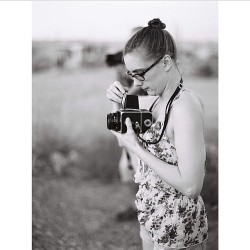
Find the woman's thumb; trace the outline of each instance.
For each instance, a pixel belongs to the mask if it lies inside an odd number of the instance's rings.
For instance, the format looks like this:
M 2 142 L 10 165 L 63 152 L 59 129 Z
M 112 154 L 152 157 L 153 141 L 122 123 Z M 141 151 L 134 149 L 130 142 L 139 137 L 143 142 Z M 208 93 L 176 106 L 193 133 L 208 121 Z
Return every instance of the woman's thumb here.
M 129 117 L 127 117 L 125 121 L 126 127 L 127 125 L 127 130 L 132 130 L 132 125 L 131 121 Z

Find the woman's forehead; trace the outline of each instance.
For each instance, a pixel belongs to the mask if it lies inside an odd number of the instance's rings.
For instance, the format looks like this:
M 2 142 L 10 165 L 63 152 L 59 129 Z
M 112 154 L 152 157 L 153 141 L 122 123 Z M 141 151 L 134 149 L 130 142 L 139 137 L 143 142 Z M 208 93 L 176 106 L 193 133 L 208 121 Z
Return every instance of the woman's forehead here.
M 137 69 L 146 68 L 147 68 L 149 63 L 146 61 L 145 60 L 141 54 L 134 52 L 135 53 L 130 53 L 125 55 L 124 58 L 124 60 L 126 67 L 129 71 L 133 71 Z

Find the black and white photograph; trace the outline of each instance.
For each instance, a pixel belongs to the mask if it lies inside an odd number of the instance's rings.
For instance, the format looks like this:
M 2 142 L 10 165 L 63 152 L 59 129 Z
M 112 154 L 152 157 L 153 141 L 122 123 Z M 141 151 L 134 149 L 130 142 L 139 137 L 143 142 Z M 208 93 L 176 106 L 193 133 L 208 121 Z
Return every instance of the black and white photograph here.
M 203 249 L 214 250 L 218 248 L 218 3 L 213 1 L 83 1 L 33 1 L 32 6 L 32 249 L 37 250 L 47 249 L 78 250 L 158 250 L 175 249 L 198 250 Z
M 249 101 L 249 60 L 250 48 L 249 24 L 250 1 L 106 1 L 0 1 L 0 84 L 0 111 L 1 115 L 0 130 L 1 171 L 0 192 L 1 249 L 68 250 L 149 250 L 184 249 L 188 250 L 247 249 L 249 233 L 249 144 L 250 136 Z

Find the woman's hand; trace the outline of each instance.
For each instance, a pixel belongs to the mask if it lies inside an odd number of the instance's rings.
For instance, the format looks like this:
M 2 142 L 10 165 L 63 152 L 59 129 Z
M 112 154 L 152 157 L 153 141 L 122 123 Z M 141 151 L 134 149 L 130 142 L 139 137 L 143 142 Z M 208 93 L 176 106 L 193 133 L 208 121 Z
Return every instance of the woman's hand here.
M 127 132 L 123 134 L 116 132 L 112 130 L 111 131 L 117 138 L 118 141 L 120 146 L 124 146 L 125 147 L 132 152 L 136 154 L 136 149 L 137 149 L 139 144 L 137 136 L 134 131 L 132 127 L 132 124 L 130 119 L 128 118 L 126 118 L 125 123 L 127 128 Z
M 118 104 L 121 104 L 122 100 L 123 97 L 126 92 L 127 90 L 128 92 L 128 88 L 123 86 L 122 85 L 120 82 L 116 81 L 112 84 L 111 84 L 107 90 L 107 97 L 109 100 Z

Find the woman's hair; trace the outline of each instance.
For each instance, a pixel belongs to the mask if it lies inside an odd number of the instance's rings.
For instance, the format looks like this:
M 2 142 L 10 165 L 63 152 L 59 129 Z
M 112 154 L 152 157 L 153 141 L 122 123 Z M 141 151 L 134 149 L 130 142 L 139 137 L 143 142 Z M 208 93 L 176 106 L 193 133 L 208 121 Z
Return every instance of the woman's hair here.
M 148 26 L 141 29 L 129 39 L 125 46 L 123 51 L 123 55 L 137 51 L 137 52 L 142 53 L 145 58 L 149 60 L 155 60 L 167 54 L 176 62 L 177 58 L 177 54 L 176 45 L 174 40 L 170 33 L 165 29 L 166 25 L 158 18 L 156 18 L 148 22 Z

